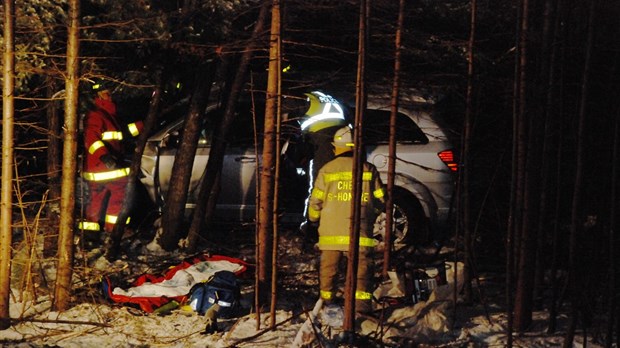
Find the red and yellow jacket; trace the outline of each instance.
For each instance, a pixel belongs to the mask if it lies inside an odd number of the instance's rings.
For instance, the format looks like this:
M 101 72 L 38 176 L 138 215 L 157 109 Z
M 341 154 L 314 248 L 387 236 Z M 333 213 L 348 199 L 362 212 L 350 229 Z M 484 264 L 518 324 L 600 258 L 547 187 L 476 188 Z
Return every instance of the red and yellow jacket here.
M 351 215 L 351 203 L 353 187 L 353 159 L 350 153 L 344 153 L 326 164 L 320 169 L 311 194 L 308 215 L 309 220 L 313 222 L 321 221 L 318 229 L 319 235 L 319 249 L 324 250 L 333 250 L 348 251 Z M 363 167 L 361 200 L 360 247 L 374 247 L 376 243 L 372 236 L 374 223 L 377 216 L 383 209 L 385 192 L 378 172 L 372 164 L 364 162 Z
M 122 166 L 112 169 L 108 168 L 101 158 L 105 155 L 112 155 L 120 160 L 123 150 L 122 144 L 124 133 L 135 137 L 142 131 L 143 125 L 140 121 L 128 124 L 123 126 L 128 128 L 124 132 L 120 123 L 118 122 L 116 114 L 116 106 L 112 101 L 95 98 L 95 108 L 88 113 L 85 120 L 84 129 L 85 158 L 83 177 L 89 181 L 106 181 L 115 179 L 129 175 L 129 167 Z

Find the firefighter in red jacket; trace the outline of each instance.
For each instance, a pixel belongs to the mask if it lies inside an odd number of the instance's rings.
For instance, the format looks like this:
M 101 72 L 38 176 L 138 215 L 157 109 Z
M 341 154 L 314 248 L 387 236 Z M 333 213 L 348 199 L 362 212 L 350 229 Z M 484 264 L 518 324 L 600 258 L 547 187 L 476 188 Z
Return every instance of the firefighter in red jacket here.
M 319 239 L 318 246 L 321 251 L 319 272 L 320 297 L 329 304 L 335 297 L 336 283 L 340 259 L 347 254 L 349 247 L 349 239 L 351 216 L 351 204 L 353 184 L 353 145 L 350 127 L 342 127 L 335 133 L 333 143 L 336 158 L 326 164 L 320 169 L 311 194 L 308 217 L 310 222 L 319 224 L 318 229 Z M 363 167 L 361 198 L 359 250 L 359 259 L 357 273 L 357 285 L 355 293 L 355 308 L 358 313 L 371 313 L 373 263 L 372 251 L 376 243 L 373 237 L 373 226 L 377 216 L 384 208 L 384 198 L 385 192 L 377 168 L 365 161 Z
M 128 180 L 129 169 L 129 163 L 124 162 L 123 141 L 131 137 L 137 136 L 142 129 L 142 122 L 138 122 L 127 124 L 118 119 L 116 105 L 113 101 L 111 91 L 101 83 L 97 83 L 92 86 L 94 97 L 92 108 L 87 114 L 84 123 L 84 136 L 85 156 L 82 176 L 87 181 L 89 190 L 89 200 L 86 205 L 84 214 L 85 219 L 80 222 L 78 227 L 84 231 L 97 233 L 95 237 L 85 235 L 85 239 L 97 240 L 102 238 L 97 232 L 103 230 L 108 233 L 112 232 L 122 205 Z

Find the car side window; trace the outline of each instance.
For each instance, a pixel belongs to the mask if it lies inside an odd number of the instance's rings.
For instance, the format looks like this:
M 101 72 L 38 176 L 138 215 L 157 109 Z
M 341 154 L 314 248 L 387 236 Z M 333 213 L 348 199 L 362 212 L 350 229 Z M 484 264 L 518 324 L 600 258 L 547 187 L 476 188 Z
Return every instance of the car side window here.
M 254 123 L 250 105 L 246 103 L 240 103 L 237 109 L 234 121 L 229 134 L 229 141 L 232 146 L 241 146 L 239 147 L 253 146 L 254 142 Z M 217 108 L 208 112 L 202 120 L 198 142 L 198 147 L 208 147 L 212 145 L 215 128 L 223 116 L 224 108 Z M 182 122 L 169 131 L 163 138 L 161 145 L 162 148 L 177 149 L 183 136 L 184 123 Z M 259 139 L 262 137 L 262 131 L 264 124 L 264 106 L 257 106 L 256 121 L 255 121 Z
M 256 127 L 257 136 L 260 143 L 262 139 L 264 124 L 264 105 L 256 105 L 254 109 L 255 113 L 252 110 L 252 106 L 248 103 L 240 102 L 238 106 L 233 124 L 230 130 L 229 138 L 231 146 L 248 147 L 253 147 L 255 142 L 255 132 L 254 128 Z
M 166 134 L 163 138 L 161 143 L 161 147 L 169 149 L 175 149 L 179 147 L 182 138 L 183 130 L 184 123 L 182 122 L 177 126 L 175 127 Z M 198 143 L 198 147 L 205 147 L 211 145 L 212 123 L 208 121 L 208 117 L 211 115 L 207 115 L 207 118 L 203 119 L 200 128 Z
M 382 110 L 376 110 L 368 109 L 364 115 L 364 142 L 371 145 L 376 144 L 387 144 L 389 141 L 389 133 L 390 111 Z M 396 119 L 396 140 L 398 143 L 415 144 L 424 144 L 428 143 L 428 138 L 411 118 L 404 114 L 399 112 Z

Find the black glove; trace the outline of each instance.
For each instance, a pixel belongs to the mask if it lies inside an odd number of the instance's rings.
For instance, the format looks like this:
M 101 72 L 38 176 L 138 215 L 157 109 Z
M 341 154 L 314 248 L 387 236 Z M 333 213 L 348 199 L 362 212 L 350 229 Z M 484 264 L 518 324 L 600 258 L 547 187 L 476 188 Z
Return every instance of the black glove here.
M 118 166 L 118 161 L 116 157 L 114 155 L 110 154 L 105 154 L 100 157 L 100 160 L 105 164 L 108 169 L 116 169 Z
M 314 243 L 318 242 L 318 232 L 319 222 L 314 222 L 308 221 L 305 233 L 305 239 L 306 239 Z
M 301 227 L 301 231 L 303 239 L 302 249 L 306 252 L 313 252 L 315 245 L 318 241 L 318 229 L 319 223 L 317 222 L 306 221 Z

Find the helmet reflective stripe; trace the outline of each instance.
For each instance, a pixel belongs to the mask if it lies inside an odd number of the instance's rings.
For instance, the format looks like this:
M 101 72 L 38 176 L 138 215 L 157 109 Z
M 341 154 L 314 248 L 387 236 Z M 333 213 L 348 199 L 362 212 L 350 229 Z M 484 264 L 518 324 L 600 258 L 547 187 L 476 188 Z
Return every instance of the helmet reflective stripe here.
M 334 294 L 330 291 L 320 290 L 320 297 L 323 299 L 328 300 L 332 299 L 333 295 Z
M 92 83 L 91 88 L 92 91 L 97 92 L 105 91 L 109 91 L 111 86 L 109 81 L 103 80 L 98 80 L 94 81 L 88 81 Z
M 97 91 L 108 90 L 108 87 L 105 85 L 108 84 L 104 81 L 97 81 L 99 82 L 95 82 L 91 87 L 91 88 L 93 91 Z
M 323 93 L 319 91 L 314 91 L 309 93 L 305 93 L 309 98 L 311 102 L 315 101 L 321 104 L 328 103 L 333 103 L 337 104 L 338 102 L 337 100 L 330 95 Z M 312 109 L 312 104 L 311 107 Z
M 82 230 L 91 231 L 100 231 L 100 226 L 98 222 L 80 221 L 78 224 L 78 229 Z
M 87 172 L 83 173 L 83 179 L 90 181 L 102 181 L 114 179 L 122 177 L 129 175 L 130 168 L 123 168 L 115 170 L 106 172 L 93 173 Z
M 132 136 L 135 136 L 139 134 L 139 130 L 136 124 L 137 123 L 130 123 L 129 125 L 128 123 L 128 128 Z
M 105 145 L 102 141 L 98 140 L 97 140 L 89 147 L 88 151 L 90 154 L 94 154 L 98 149 L 105 146 Z
M 355 294 L 355 298 L 358 300 L 371 300 L 372 298 L 372 294 L 368 292 L 356 290 Z
M 349 245 L 349 236 L 319 236 L 319 245 Z M 367 237 L 359 237 L 359 245 L 366 247 L 374 247 L 378 244 L 375 239 Z
M 309 118 L 301 123 L 301 130 L 303 131 L 310 127 L 317 122 L 329 120 L 333 121 L 321 126 L 318 130 L 330 126 L 339 124 L 345 120 L 343 110 L 340 104 L 332 96 L 316 91 L 311 93 L 307 93 L 310 102 L 310 106 L 306 114 Z M 314 131 L 311 128 L 310 131 Z
M 324 106 L 322 113 L 317 115 L 312 116 L 301 124 L 301 129 L 302 131 L 308 128 L 317 122 L 327 120 L 344 120 L 344 114 L 342 109 L 340 105 L 336 104 L 329 103 Z M 331 111 L 333 106 L 336 110 L 336 112 Z M 340 122 L 334 122 L 334 126 Z
M 122 140 L 123 138 L 122 132 L 118 131 L 107 131 L 102 133 L 102 140 Z

